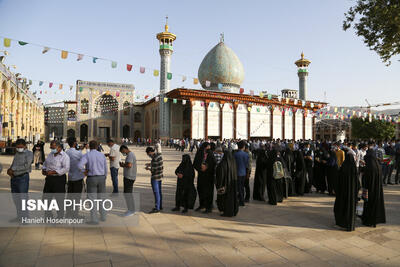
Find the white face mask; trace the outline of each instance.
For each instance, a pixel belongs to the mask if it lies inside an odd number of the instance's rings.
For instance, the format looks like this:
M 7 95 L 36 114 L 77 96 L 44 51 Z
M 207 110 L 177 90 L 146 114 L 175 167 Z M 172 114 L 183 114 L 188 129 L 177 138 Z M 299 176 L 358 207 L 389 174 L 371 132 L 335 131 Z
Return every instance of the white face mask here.
M 122 153 L 123 156 L 127 156 L 127 153 Z
M 53 154 L 58 152 L 57 149 L 51 149 L 51 153 L 53 153 Z
M 25 148 L 16 148 L 17 152 L 21 152 L 20 153 L 24 152 Z

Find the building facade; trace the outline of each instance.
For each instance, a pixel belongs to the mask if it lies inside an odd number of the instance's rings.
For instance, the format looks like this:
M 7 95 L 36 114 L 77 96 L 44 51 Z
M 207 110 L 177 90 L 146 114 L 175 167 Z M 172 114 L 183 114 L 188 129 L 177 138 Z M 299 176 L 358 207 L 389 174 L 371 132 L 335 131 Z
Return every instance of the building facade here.
M 208 52 L 200 64 L 196 81 L 200 83 L 204 90 L 177 88 L 170 91 L 168 80 L 169 66 L 172 56 L 172 46 L 177 36 L 169 32 L 168 25 L 165 25 L 165 31 L 156 35 L 160 45 L 161 66 L 160 89 L 160 95 L 140 105 L 143 109 L 144 118 L 144 137 L 154 139 L 177 138 L 188 138 L 201 139 L 205 138 L 224 139 L 249 139 L 253 138 L 266 139 L 314 139 L 314 121 L 313 112 L 325 105 L 325 103 L 306 100 L 308 67 L 311 62 L 301 54 L 301 58 L 294 62 L 298 68 L 300 99 L 298 99 L 297 90 L 284 89 L 281 96 L 266 94 L 258 96 L 244 94 L 241 85 L 244 79 L 244 68 L 234 51 L 225 44 L 223 34 L 219 43 Z
M 5 141 L 9 140 L 14 141 L 18 138 L 24 138 L 28 141 L 33 142 L 44 137 L 44 107 L 39 99 L 29 91 L 29 82 L 24 78 L 20 78 L 18 73 L 17 76 L 11 72 L 4 64 L 0 63 L 0 83 L 1 87 L 0 104 L 0 140 Z
M 63 139 L 71 136 L 82 142 L 90 140 L 96 140 L 103 142 L 110 138 L 114 139 L 119 142 L 123 138 L 130 138 L 130 139 L 142 137 L 143 129 L 142 108 L 134 103 L 135 96 L 134 91 L 134 86 L 130 84 L 111 83 L 107 82 L 85 81 L 78 80 L 76 84 L 76 101 L 68 101 L 46 105 L 46 139 L 50 140 L 54 138 Z

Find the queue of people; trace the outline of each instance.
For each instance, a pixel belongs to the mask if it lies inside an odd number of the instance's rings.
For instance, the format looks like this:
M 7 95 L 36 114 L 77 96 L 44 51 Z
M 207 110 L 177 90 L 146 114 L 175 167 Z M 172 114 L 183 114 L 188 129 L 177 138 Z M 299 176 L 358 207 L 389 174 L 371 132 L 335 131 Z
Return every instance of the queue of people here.
M 220 141 L 198 140 L 188 140 L 178 143 L 173 140 L 165 145 L 175 144 L 180 147 L 189 147 L 189 152 L 196 150 L 193 163 L 189 154 L 183 154 L 181 162 L 175 171 L 177 182 L 174 211 L 178 211 L 182 208 L 184 213 L 193 208 L 198 194 L 199 204 L 195 211 L 210 213 L 214 207 L 214 192 L 216 192 L 216 205 L 222 216 L 236 216 L 240 210 L 251 197 L 250 179 L 254 159 L 255 163 L 254 181 L 252 193 L 253 200 L 267 202 L 271 205 L 277 205 L 292 196 L 301 196 L 312 193 L 328 194 L 336 197 L 334 209 L 336 224 L 349 231 L 354 230 L 357 206 L 363 201 L 362 213 L 359 214 L 364 225 L 373 227 L 386 221 L 382 185 L 393 184 L 391 178 L 393 171 L 397 169 L 394 183 L 399 184 L 400 154 L 400 142 L 348 142 L 288 141 L 283 140 L 267 141 L 226 140 Z M 59 196 L 66 193 L 71 195 L 82 193 L 86 181 L 88 199 L 104 199 L 106 179 L 108 170 L 106 157 L 109 158 L 110 171 L 113 188 L 112 196 L 118 193 L 118 168 L 123 168 L 123 188 L 126 195 L 132 193 L 137 173 L 136 155 L 125 145 L 120 146 L 112 140 L 107 141 L 111 153 L 104 154 L 99 151 L 99 144 L 93 140 L 80 148 L 75 138 L 67 138 L 69 149 L 64 152 L 63 144 L 54 140 L 50 144 L 51 153 L 44 159 L 43 145 L 39 142 L 33 152 L 26 150 L 26 142 L 22 139 L 17 139 L 17 153 L 11 166 L 7 172 L 11 178 L 11 191 L 17 193 L 27 193 L 29 188 L 29 177 L 32 162 L 39 163 L 43 159 L 42 173 L 45 177 L 44 197 L 50 199 L 54 197 L 60 202 Z M 146 164 L 146 168 L 151 174 L 151 184 L 154 197 L 154 208 L 148 213 L 159 213 L 163 208 L 162 183 L 164 170 L 161 143 L 157 141 L 154 147 L 148 146 L 145 151 L 152 161 Z M 135 212 L 133 196 L 125 195 L 127 209 L 124 216 L 132 216 Z M 106 221 L 106 212 L 100 208 L 100 218 L 96 211 L 92 212 L 89 224 L 98 224 L 99 220 Z M 56 216 L 79 217 L 79 213 L 68 210 L 66 214 L 60 211 Z M 23 215 L 17 206 L 17 219 Z M 121 153 L 126 157 L 124 163 L 120 159 Z M 194 184 L 197 171 L 197 188 Z M 54 215 L 47 212 L 46 216 L 50 217 Z M 87 147 L 86 153 L 81 152 Z M 16 206 L 19 199 L 15 199 Z
M 240 206 L 244 206 L 250 197 L 249 180 L 252 166 L 251 159 L 256 158 L 256 168 L 254 176 L 253 200 L 267 202 L 272 205 L 276 205 L 291 196 L 302 196 L 313 192 L 323 194 L 327 193 L 335 198 L 334 214 L 337 225 L 349 231 L 355 230 L 356 206 L 362 206 L 360 216 L 364 225 L 374 227 L 378 224 L 386 222 L 383 191 L 383 185 L 390 183 L 394 165 L 399 172 L 400 154 L 400 142 L 380 142 L 376 143 L 372 141 L 359 143 L 341 142 L 325 142 L 303 141 L 293 142 L 279 141 L 235 141 L 231 140 L 222 142 L 216 141 L 201 140 L 192 165 L 189 154 L 183 155 L 182 161 L 176 170 L 177 179 L 176 200 L 176 206 L 172 211 L 177 211 L 183 206 L 185 213 L 190 207 L 189 203 L 193 203 L 194 171 L 197 171 L 197 191 L 199 199 L 199 206 L 194 210 L 206 213 L 212 212 L 213 207 L 214 187 L 217 193 L 216 205 L 222 216 L 235 216 L 238 212 Z M 394 182 L 399 183 L 397 174 Z M 386 159 L 390 155 L 390 162 Z

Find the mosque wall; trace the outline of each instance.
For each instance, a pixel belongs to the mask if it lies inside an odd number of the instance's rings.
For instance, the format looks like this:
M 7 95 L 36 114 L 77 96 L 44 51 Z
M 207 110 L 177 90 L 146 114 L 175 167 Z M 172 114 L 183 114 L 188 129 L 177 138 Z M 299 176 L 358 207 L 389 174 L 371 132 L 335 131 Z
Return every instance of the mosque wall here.
M 295 114 L 295 140 L 299 140 L 303 139 L 303 115 L 300 110 L 296 110 L 298 111 Z
M 248 139 L 248 114 L 247 105 L 241 104 L 239 104 L 236 111 L 236 118 L 237 122 L 236 123 L 236 130 L 235 128 L 236 134 L 236 138 L 239 139 Z
M 284 135 L 285 135 L 285 139 L 293 139 L 293 115 L 289 115 L 289 112 L 287 111 L 284 116 L 285 116 L 285 123 L 284 121 L 285 126 L 285 130 Z
M 250 137 L 258 137 L 263 138 L 270 137 L 270 112 L 267 107 L 254 105 L 253 106 L 250 112 Z
M 215 102 L 210 102 L 208 106 L 208 120 L 207 124 L 208 132 L 208 136 L 220 136 L 220 108 L 219 103 Z
M 192 119 L 191 117 L 192 125 L 192 138 L 197 139 L 201 139 L 205 137 L 205 110 L 204 103 L 200 101 L 195 101 L 193 102 L 192 111 Z
M 234 130 L 234 122 L 233 105 L 231 104 L 225 104 L 223 107 L 222 115 L 223 117 L 223 124 L 222 135 L 222 139 L 231 139 L 235 136 L 233 136 Z
M 312 132 L 312 119 L 311 115 L 307 115 L 307 117 L 305 119 L 305 139 L 313 139 Z
M 275 108 L 273 112 L 273 134 L 272 138 L 275 139 L 282 139 L 282 112 L 278 109 L 280 108 Z

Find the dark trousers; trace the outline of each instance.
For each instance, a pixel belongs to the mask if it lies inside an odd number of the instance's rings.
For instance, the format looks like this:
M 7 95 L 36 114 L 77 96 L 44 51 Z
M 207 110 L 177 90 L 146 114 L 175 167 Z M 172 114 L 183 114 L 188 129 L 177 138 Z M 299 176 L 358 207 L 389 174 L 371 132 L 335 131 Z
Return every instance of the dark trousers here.
M 151 183 L 154 196 L 155 200 L 155 209 L 160 210 L 162 209 L 162 195 L 161 180 L 157 180 L 151 179 Z
M 397 184 L 399 182 L 400 170 L 400 161 L 398 164 L 396 161 L 397 166 L 396 167 L 397 171 L 396 169 L 395 183 Z
M 244 206 L 244 192 L 246 176 L 238 176 L 237 179 L 237 183 L 239 199 L 239 205 Z
M 132 191 L 133 193 L 133 185 L 135 181 L 135 180 L 128 179 L 124 177 L 124 196 L 127 206 L 127 210 L 130 211 L 134 212 L 135 210 L 135 208 L 133 196 Z
M 249 182 L 251 173 L 251 169 L 246 169 L 247 171 L 247 173 L 244 185 L 245 189 L 245 198 L 244 196 L 245 201 L 249 201 L 250 197 L 250 187 Z
M 112 181 L 113 188 L 113 192 L 111 193 L 118 193 L 118 168 L 112 167 L 110 167 L 110 173 Z
M 10 179 L 10 184 L 13 201 L 16 207 L 17 217 L 20 218 L 24 217 L 28 217 L 28 212 L 26 211 L 22 211 L 22 201 L 23 199 L 27 199 L 28 195 L 29 185 L 29 172 L 18 176 L 14 176 L 14 177 Z
M 78 202 L 81 198 L 81 194 L 83 190 L 83 179 L 75 181 L 68 181 L 67 186 L 67 198 L 73 201 Z M 75 218 L 78 217 L 79 211 L 79 210 L 69 206 L 67 210 L 67 217 L 71 217 Z
M 45 181 L 45 183 L 43 191 L 43 199 L 47 199 L 49 203 L 53 198 L 53 197 L 56 199 L 58 206 L 60 210 L 57 213 L 58 218 L 63 218 L 64 216 L 64 201 L 65 195 L 66 175 L 63 175 L 59 176 L 46 176 Z M 50 211 L 46 211 L 45 214 L 46 217 L 52 217 L 52 212 Z

